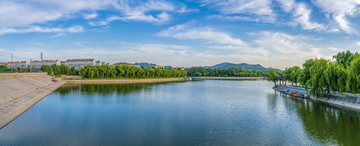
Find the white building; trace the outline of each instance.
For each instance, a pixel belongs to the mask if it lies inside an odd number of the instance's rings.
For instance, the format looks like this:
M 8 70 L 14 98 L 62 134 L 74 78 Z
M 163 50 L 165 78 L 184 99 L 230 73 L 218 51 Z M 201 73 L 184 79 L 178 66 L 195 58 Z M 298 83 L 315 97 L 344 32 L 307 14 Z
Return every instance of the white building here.
M 96 65 L 101 66 L 102 64 L 102 62 L 100 61 L 96 61 Z
M 74 68 L 79 70 L 80 69 L 86 66 L 91 65 L 91 66 L 96 65 L 96 63 L 95 59 L 69 59 L 65 61 L 65 65 L 66 65 L 71 68 L 74 67 Z
M 10 68 L 17 69 L 19 66 L 19 68 L 24 69 L 29 68 L 29 62 L 25 61 L 18 61 L 14 62 L 9 62 L 7 63 L 7 67 Z
M 44 65 L 48 65 L 50 66 L 54 64 L 59 65 L 60 65 L 60 61 L 58 60 L 45 60 L 41 61 L 35 60 L 36 61 L 31 61 L 29 67 L 30 65 L 30 69 L 33 71 L 37 70 L 36 71 L 40 70 L 41 66 Z
M 110 63 L 106 62 L 101 62 L 103 66 L 104 65 L 110 65 Z

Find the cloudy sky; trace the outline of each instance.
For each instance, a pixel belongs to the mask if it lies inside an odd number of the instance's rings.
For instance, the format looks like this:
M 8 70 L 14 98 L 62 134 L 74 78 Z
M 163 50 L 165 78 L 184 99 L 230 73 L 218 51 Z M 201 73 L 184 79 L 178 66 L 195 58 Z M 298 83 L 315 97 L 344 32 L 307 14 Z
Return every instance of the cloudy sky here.
M 44 52 L 44 59 L 93 58 L 109 62 L 149 62 L 161 65 L 184 66 L 195 66 L 212 65 L 223 62 L 261 64 L 267 67 L 284 68 L 295 65 L 300 65 L 307 59 L 317 57 L 329 58 L 338 52 L 347 50 L 360 51 L 360 0 L 184 0 L 180 1 L 172 0 L 65 0 L 0 0 L 0 62 L 10 61 L 12 53 L 16 61 L 27 60 L 40 60 L 40 52 Z

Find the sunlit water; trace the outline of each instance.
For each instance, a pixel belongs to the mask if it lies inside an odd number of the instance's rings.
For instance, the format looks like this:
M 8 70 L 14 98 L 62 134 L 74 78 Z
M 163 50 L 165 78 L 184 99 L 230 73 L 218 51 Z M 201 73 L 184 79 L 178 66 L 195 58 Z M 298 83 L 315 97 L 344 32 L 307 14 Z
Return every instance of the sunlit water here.
M 42 100 L 0 131 L 0 145 L 132 145 L 315 145 L 326 144 L 355 145 L 360 143 L 360 112 L 331 106 L 306 100 L 301 100 L 283 96 L 271 89 L 274 83 L 263 81 L 236 81 L 214 80 L 204 80 L 202 81 L 195 81 L 172 83 L 150 84 L 120 84 L 98 85 L 66 85 Z

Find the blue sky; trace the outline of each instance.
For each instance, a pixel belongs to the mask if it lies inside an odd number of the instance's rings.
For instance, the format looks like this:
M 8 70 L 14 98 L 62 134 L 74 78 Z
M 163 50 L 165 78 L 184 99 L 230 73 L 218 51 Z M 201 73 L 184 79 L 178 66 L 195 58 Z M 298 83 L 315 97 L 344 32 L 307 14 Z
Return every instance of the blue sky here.
M 274 67 L 282 69 L 295 65 L 300 65 L 307 59 L 316 57 L 329 59 L 338 52 L 347 50 L 360 51 L 360 29 L 360 0 L 203 0 L 186 0 L 180 1 L 150 0 L 30 0 L 0 0 L 0 62 L 10 61 L 10 54 L 14 54 L 14 59 L 18 61 L 27 60 L 40 60 L 40 52 L 44 52 L 44 59 L 55 59 L 64 60 L 72 58 L 92 58 L 113 63 L 118 62 L 149 62 L 161 65 L 184 66 L 197 66 L 212 65 L 224 62 L 260 64 L 267 67 Z

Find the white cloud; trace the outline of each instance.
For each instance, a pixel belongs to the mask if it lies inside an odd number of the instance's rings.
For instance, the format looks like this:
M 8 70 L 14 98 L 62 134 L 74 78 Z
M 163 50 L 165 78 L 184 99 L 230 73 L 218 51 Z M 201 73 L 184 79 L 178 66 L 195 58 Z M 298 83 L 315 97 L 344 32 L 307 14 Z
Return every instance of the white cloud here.
M 184 23 L 186 24 L 181 24 L 168 28 L 168 29 L 158 33 L 157 36 L 166 37 L 170 37 L 178 39 L 202 40 L 207 43 L 218 44 L 233 45 L 237 45 L 242 46 L 246 45 L 241 39 L 235 38 L 230 35 L 229 34 L 224 32 L 218 31 L 210 27 L 193 27 L 192 28 L 191 23 Z
M 360 13 L 360 1 L 358 0 L 314 0 L 313 2 L 324 12 L 328 14 L 337 23 L 337 27 L 343 31 L 349 34 L 353 34 L 357 33 L 357 30 L 353 28 L 352 24 L 351 24 L 347 18 L 350 17 L 354 17 Z M 337 32 L 337 28 L 333 28 L 333 31 Z
M 59 33 L 58 33 L 50 37 L 51 38 L 56 38 L 66 36 L 66 34 L 61 32 Z
M 235 16 L 219 15 L 209 15 L 211 16 L 207 16 L 207 18 L 212 19 L 221 19 L 231 21 L 248 21 L 259 22 L 260 20 L 259 18 L 255 18 L 247 16 Z
M 355 45 L 360 46 L 360 41 L 358 41 L 354 43 Z
M 20 27 L 24 27 L 35 24 L 43 23 L 60 19 L 64 19 L 83 10 L 98 10 L 104 8 L 108 2 L 104 1 L 104 2 L 97 0 L 90 1 L 86 0 L 65 0 L 61 1 L 55 0 L 36 0 L 18 1 L 2 0 L 0 3 L 0 28 Z
M 325 26 L 316 22 L 311 22 L 311 10 L 307 7 L 305 3 L 298 3 L 294 1 L 296 0 L 276 0 L 279 2 L 282 9 L 283 10 L 288 13 L 291 13 L 293 17 L 293 21 L 289 23 L 293 25 L 300 25 L 303 29 L 308 30 L 318 30 L 318 31 L 326 29 L 325 28 Z
M 185 5 L 181 7 L 177 12 L 181 14 L 185 13 L 196 12 L 200 10 L 196 9 L 190 9 L 186 7 L 188 6 Z
M 324 29 L 324 25 L 320 24 L 316 22 L 312 22 L 310 21 L 311 11 L 312 10 L 308 9 L 304 3 L 298 3 L 295 9 L 294 16 L 294 21 L 302 26 L 303 29 L 308 29 L 312 30 L 313 29 L 318 30 L 322 30 Z
M 271 32 L 265 31 L 255 34 L 259 37 L 253 41 L 254 45 L 268 51 L 270 54 L 266 56 L 267 60 L 266 64 L 273 64 L 275 67 L 282 68 L 295 65 L 301 66 L 304 61 L 311 58 L 322 58 L 320 57 L 328 58 L 337 53 L 338 51 L 337 49 L 333 49 L 333 47 L 321 47 L 313 45 L 320 42 L 316 42 L 321 40 L 314 38 L 310 36 L 292 35 L 280 32 Z
M 119 20 L 126 21 L 130 20 L 137 21 L 143 21 L 153 23 L 163 23 L 171 20 L 172 14 L 179 13 L 185 13 L 193 11 L 192 9 L 188 9 L 184 4 L 178 6 L 173 3 L 162 0 L 141 0 L 137 1 L 125 0 L 56 0 L 29 0 L 25 1 L 11 0 L 0 0 L 0 28 L 26 27 L 34 25 L 38 25 L 57 20 L 63 20 L 81 17 L 87 20 L 93 19 L 98 17 L 97 11 L 102 10 L 108 10 L 114 12 L 113 15 L 99 22 L 91 22 L 91 24 L 96 24 L 98 25 L 107 24 L 112 21 Z
M 89 22 L 90 25 L 97 26 L 108 25 L 110 22 L 118 20 L 123 21 L 130 21 L 128 20 L 137 21 L 143 21 L 153 23 L 161 24 L 167 22 L 172 19 L 172 14 L 177 13 L 181 13 L 179 14 L 186 13 L 196 11 L 196 9 L 189 9 L 185 6 L 184 5 L 180 6 L 178 6 L 172 3 L 165 1 L 160 0 L 156 1 L 157 0 L 143 1 L 135 2 L 131 1 L 123 0 L 116 2 L 112 3 L 112 6 L 121 13 L 121 15 L 111 16 L 106 19 L 107 20 Z
M 203 0 L 203 5 L 201 6 L 208 6 L 217 8 L 220 12 L 224 14 L 241 15 L 251 16 L 252 15 L 256 15 L 256 18 L 260 18 L 262 21 L 267 22 L 274 22 L 276 16 L 271 7 L 273 1 L 269 0 Z
M 166 30 L 159 32 L 157 36 L 174 38 L 179 39 L 186 39 L 195 41 L 200 40 L 214 45 L 208 47 L 208 51 L 196 52 L 192 56 L 190 60 L 197 63 L 196 65 L 208 65 L 213 62 L 214 64 L 227 61 L 236 63 L 243 62 L 261 64 L 278 68 L 283 69 L 290 66 L 297 65 L 301 66 L 302 63 L 309 58 L 322 57 L 328 58 L 339 51 L 331 47 L 318 46 L 312 45 L 324 40 L 318 38 L 314 38 L 310 36 L 292 35 L 280 32 L 274 32 L 266 31 L 249 33 L 252 39 L 247 42 L 243 42 L 240 38 L 235 38 L 228 34 L 208 27 L 193 26 L 192 23 L 187 23 L 174 26 Z
M 280 3 L 281 8 L 286 12 L 288 13 L 292 11 L 296 5 L 296 4 L 295 0 L 275 0 Z
M 88 19 L 86 20 L 97 18 L 98 16 L 98 14 L 96 13 L 89 13 L 91 14 L 86 14 L 84 15 L 84 19 Z
M 83 32 L 84 30 L 84 28 L 82 26 L 76 25 L 71 27 L 65 28 L 51 28 L 47 27 L 33 26 L 25 28 L 8 28 L 0 29 L 0 35 L 12 33 L 18 33 L 16 34 L 27 33 L 33 32 L 46 33 L 74 33 Z
M 184 65 L 185 62 L 189 63 L 193 61 L 188 59 L 189 54 L 193 54 L 188 52 L 190 51 L 188 47 L 179 45 L 159 44 L 125 44 L 121 46 L 109 48 L 99 47 L 86 46 L 85 44 L 81 44 L 83 45 L 72 48 L 67 48 L 59 47 L 59 49 L 52 50 L 40 48 L 33 48 L 29 47 L 25 48 L 9 49 L 0 49 L 0 56 L 9 56 L 8 58 L 0 58 L 0 62 L 10 61 L 10 57 L 10 53 L 13 53 L 16 61 L 25 60 L 36 59 L 40 57 L 40 52 L 44 52 L 44 58 L 51 59 L 56 59 L 63 60 L 75 58 L 94 58 L 94 59 L 113 63 L 118 62 L 148 62 L 155 63 L 161 65 L 170 65 L 179 66 Z

